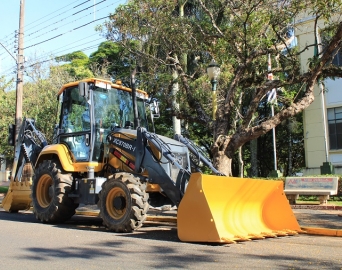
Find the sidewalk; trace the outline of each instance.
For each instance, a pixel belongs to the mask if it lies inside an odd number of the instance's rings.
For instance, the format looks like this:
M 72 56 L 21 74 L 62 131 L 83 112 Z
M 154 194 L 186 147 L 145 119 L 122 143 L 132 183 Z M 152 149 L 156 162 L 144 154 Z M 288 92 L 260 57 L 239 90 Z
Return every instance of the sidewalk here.
M 305 208 L 294 208 L 293 211 L 301 228 L 307 233 L 316 235 L 333 236 L 337 236 L 342 237 L 342 210 L 330 210 L 320 209 L 316 207 L 312 206 L 312 210 L 309 207 Z
M 0 186 L 9 186 L 10 182 L 11 181 L 0 181 Z

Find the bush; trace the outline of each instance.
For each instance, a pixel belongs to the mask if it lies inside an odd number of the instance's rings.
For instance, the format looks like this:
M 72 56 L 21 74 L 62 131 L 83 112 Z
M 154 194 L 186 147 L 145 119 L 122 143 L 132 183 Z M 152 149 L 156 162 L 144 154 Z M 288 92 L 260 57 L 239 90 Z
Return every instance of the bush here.
M 3 193 L 7 193 L 8 189 L 8 187 L 6 186 L 0 186 L 0 194 Z

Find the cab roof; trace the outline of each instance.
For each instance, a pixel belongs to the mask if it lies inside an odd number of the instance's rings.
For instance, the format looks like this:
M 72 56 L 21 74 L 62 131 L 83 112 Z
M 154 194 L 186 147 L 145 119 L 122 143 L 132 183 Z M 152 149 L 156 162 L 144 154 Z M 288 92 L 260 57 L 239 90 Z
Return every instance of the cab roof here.
M 124 86 L 122 85 L 121 81 L 117 81 L 114 83 L 113 83 L 110 81 L 102 79 L 96 78 L 89 78 L 69 83 L 63 85 L 60 90 L 59 89 L 58 96 L 59 96 L 63 93 L 66 88 L 77 86 L 81 82 L 89 82 L 93 83 L 98 86 L 105 88 L 110 85 L 112 89 L 113 88 L 114 88 L 130 92 L 132 92 L 132 89 Z M 148 98 L 148 94 L 144 91 L 139 89 L 137 89 L 137 93 L 138 91 L 141 97 L 141 94 L 143 97 L 147 99 Z

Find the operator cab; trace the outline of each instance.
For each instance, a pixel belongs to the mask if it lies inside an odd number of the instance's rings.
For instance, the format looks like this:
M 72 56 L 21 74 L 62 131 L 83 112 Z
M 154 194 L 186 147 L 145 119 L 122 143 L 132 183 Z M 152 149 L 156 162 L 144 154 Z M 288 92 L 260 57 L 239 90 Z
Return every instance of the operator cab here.
M 133 128 L 134 118 L 131 90 L 119 84 L 114 84 L 106 81 L 95 79 L 88 79 L 79 83 L 76 82 L 61 89 L 59 94 L 62 104 L 60 112 L 60 119 L 57 143 L 62 143 L 66 145 L 74 155 L 76 162 L 98 161 L 102 161 L 103 145 L 109 132 L 117 127 L 128 128 Z M 145 103 L 148 97 L 146 93 L 139 90 L 137 93 L 137 105 L 140 124 L 143 127 L 148 128 L 148 124 L 145 109 Z

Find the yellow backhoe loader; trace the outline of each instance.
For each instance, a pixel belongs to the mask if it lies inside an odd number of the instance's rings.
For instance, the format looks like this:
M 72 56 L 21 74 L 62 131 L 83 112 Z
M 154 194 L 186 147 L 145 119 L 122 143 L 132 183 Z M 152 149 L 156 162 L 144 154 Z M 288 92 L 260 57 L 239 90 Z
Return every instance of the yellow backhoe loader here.
M 157 102 L 148 98 L 145 92 L 100 79 L 93 78 L 64 85 L 58 93 L 58 98 L 61 104 L 59 112 L 59 123 L 55 128 L 53 144 L 48 145 L 42 133 L 36 129 L 34 119 L 24 119 L 16 144 L 15 159 L 9 192 L 3 201 L 3 208 L 10 212 L 27 209 L 31 204 L 36 218 L 47 223 L 61 223 L 71 218 L 79 204 L 98 205 L 104 225 L 114 232 L 130 232 L 141 227 L 146 219 L 149 206 L 155 207 L 170 204 L 176 206 L 178 235 L 181 241 L 195 242 L 228 243 L 239 241 L 296 234 L 300 228 L 283 191 L 283 182 L 277 181 L 226 177 L 215 169 L 210 161 L 194 143 L 180 135 L 172 139 L 148 131 L 148 119 L 145 108 L 149 103 L 151 115 L 155 116 L 159 113 Z M 23 170 L 29 163 L 33 169 L 32 186 L 30 178 L 23 179 Z M 205 175 L 199 171 L 198 161 L 212 169 L 213 175 Z

